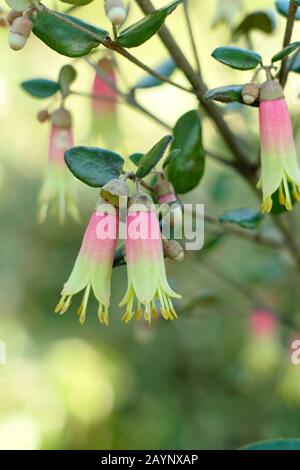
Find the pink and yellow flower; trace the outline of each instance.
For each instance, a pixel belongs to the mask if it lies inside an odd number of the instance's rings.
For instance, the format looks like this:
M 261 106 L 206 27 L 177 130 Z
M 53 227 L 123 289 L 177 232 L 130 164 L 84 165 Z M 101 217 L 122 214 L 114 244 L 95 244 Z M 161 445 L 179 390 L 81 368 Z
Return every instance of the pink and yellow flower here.
M 62 314 L 65 313 L 70 305 L 72 296 L 85 289 L 82 302 L 78 312 L 80 323 L 83 324 L 85 320 L 88 301 L 91 289 L 99 303 L 98 316 L 101 323 L 108 325 L 109 321 L 108 312 L 110 301 L 110 286 L 114 256 L 117 241 L 118 227 L 118 216 L 113 206 L 101 203 L 92 215 L 85 233 L 81 247 L 72 272 L 61 293 L 62 297 L 54 312 Z
M 39 196 L 40 211 L 39 214 L 39 222 L 42 223 L 46 218 L 50 203 L 56 201 L 58 207 L 58 211 L 60 223 L 64 222 L 67 211 L 73 219 L 79 221 L 79 216 L 76 204 L 76 193 L 75 180 L 67 168 L 64 159 L 64 152 L 73 146 L 73 134 L 71 126 L 71 117 L 69 112 L 64 109 L 60 109 L 52 114 L 52 122 L 49 139 L 48 160 L 48 169 L 46 177 Z
M 93 136 L 101 136 L 106 141 L 108 145 L 115 147 L 117 145 L 119 138 L 119 134 L 117 118 L 117 102 L 116 81 L 116 77 L 113 60 L 108 58 L 102 58 L 98 63 L 99 74 L 98 72 L 94 79 L 92 90 L 93 99 L 92 100 L 92 132 Z
M 297 158 L 290 115 L 288 109 L 281 86 L 276 80 L 268 80 L 261 86 L 259 111 L 260 121 L 261 151 L 261 178 L 259 184 L 263 192 L 263 199 L 262 212 L 270 213 L 273 204 L 272 197 L 275 192 L 279 189 L 279 200 L 280 204 L 285 206 L 287 210 L 292 210 L 292 197 L 299 201 L 300 199 L 300 170 Z
M 159 308 L 162 315 L 166 320 L 174 320 L 177 316 L 172 303 L 172 298 L 180 299 L 182 297 L 175 293 L 170 287 L 167 280 L 163 254 L 162 241 L 158 218 L 151 198 L 145 194 L 137 194 L 133 199 L 128 211 L 127 220 L 125 250 L 127 263 L 128 285 L 127 291 L 119 306 L 127 306 L 123 319 L 125 323 L 129 322 L 135 315 L 135 305 L 137 302 L 137 310 L 136 315 L 138 320 L 142 318 L 144 309 L 144 319 L 150 323 L 152 317 L 157 318 L 157 303 L 159 304 Z

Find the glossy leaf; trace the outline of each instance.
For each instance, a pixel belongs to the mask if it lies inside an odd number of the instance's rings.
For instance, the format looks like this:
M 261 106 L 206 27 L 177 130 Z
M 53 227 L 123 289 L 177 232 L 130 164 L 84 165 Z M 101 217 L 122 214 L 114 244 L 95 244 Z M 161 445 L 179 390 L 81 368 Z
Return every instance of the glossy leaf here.
M 300 50 L 295 54 L 297 54 L 296 57 L 293 56 L 289 58 L 288 62 L 288 66 L 287 64 L 289 70 L 296 73 L 300 73 Z
M 180 150 L 178 149 L 174 149 L 174 151 L 173 149 L 165 159 L 163 163 L 163 168 L 166 168 L 171 161 L 180 153 Z
M 77 73 L 75 69 L 72 65 L 66 65 L 61 68 L 59 75 L 59 79 L 58 79 L 61 90 L 64 96 L 68 95 L 70 91 L 70 86 L 75 80 L 77 76 Z
M 114 178 L 118 178 L 121 174 L 124 162 L 123 158 L 117 153 L 101 148 L 79 146 L 70 149 L 65 152 L 65 160 L 68 167 L 75 177 L 76 177 L 83 182 L 92 187 L 101 187 Z
M 241 104 L 246 105 L 243 101 L 241 93 L 244 85 L 229 85 L 209 90 L 205 93 L 204 98 L 206 100 L 212 100 L 224 103 L 229 103 L 236 102 Z M 249 106 L 256 107 L 258 106 L 258 101 Z
M 139 152 L 132 154 L 129 158 L 131 161 L 135 166 L 138 166 L 140 162 L 144 155 L 143 153 L 137 153 Z
M 128 48 L 136 47 L 144 43 L 152 37 L 160 28 L 164 22 L 168 15 L 170 15 L 183 0 L 173 0 L 172 2 L 148 15 L 138 22 L 131 25 L 125 29 L 121 32 L 118 39 L 121 46 Z
M 136 175 L 139 178 L 143 178 L 149 174 L 151 170 L 155 167 L 163 156 L 168 146 L 173 139 L 173 137 L 169 135 L 164 137 L 141 158 Z
M 299 49 L 300 47 L 300 41 L 297 41 L 287 46 L 272 57 L 272 61 L 273 63 L 281 60 L 286 57 L 297 49 Z
M 31 80 L 25 81 L 21 83 L 21 87 L 29 94 L 34 97 L 42 99 L 47 98 L 52 96 L 60 90 L 59 83 L 51 80 L 45 79 L 33 79 Z
M 52 49 L 61 54 L 70 57 L 80 57 L 88 54 L 91 50 L 99 45 L 100 41 L 77 29 L 71 25 L 64 22 L 64 18 L 73 22 L 104 39 L 109 33 L 102 29 L 91 25 L 77 18 L 71 16 L 60 14 L 61 18 L 55 17 L 45 12 L 39 12 L 36 16 L 32 16 L 33 26 L 33 31 L 36 36 Z
M 63 3 L 70 4 L 76 6 L 84 6 L 94 1 L 95 0 L 59 0 L 63 2 Z
M 202 143 L 202 130 L 199 112 L 196 110 L 192 110 L 183 115 L 177 122 L 173 131 L 174 139 L 171 147 L 171 151 L 176 150 L 180 150 L 169 163 L 167 169 L 168 178 L 172 183 L 177 194 L 183 194 L 195 188 L 199 183 L 204 173 L 205 165 L 205 154 Z
M 232 210 L 226 212 L 218 218 L 221 223 L 231 223 L 247 229 L 253 229 L 257 228 L 260 224 L 264 217 L 263 217 L 262 213 L 255 209 L 247 208 L 241 208 L 243 209 Z
M 241 35 L 247 35 L 254 30 L 258 30 L 268 34 L 270 34 L 275 31 L 276 27 L 276 18 L 272 10 L 258 10 L 251 13 L 245 17 L 237 27 L 233 30 L 232 35 L 234 39 L 238 39 Z
M 278 12 L 279 13 L 283 16 L 287 18 L 288 16 L 289 4 L 289 0 L 277 0 L 275 3 L 276 8 Z M 298 8 L 296 15 L 296 20 L 300 20 L 300 9 Z M 299 3 L 298 4 L 299 6 Z
M 262 62 L 262 58 L 257 52 L 246 49 L 230 46 L 224 47 L 219 47 L 213 51 L 212 56 L 218 61 L 235 69 L 244 70 L 249 70 L 254 69 Z
M 259 442 L 252 443 L 242 447 L 240 450 L 267 450 L 274 451 L 279 450 L 277 451 L 284 450 L 300 450 L 300 439 L 274 439 L 276 440 L 257 441 Z
M 167 78 L 171 77 L 176 68 L 176 64 L 172 58 L 168 58 L 157 67 L 156 66 L 155 71 Z M 164 83 L 164 82 L 152 76 L 148 75 L 143 78 L 137 82 L 133 89 L 144 89 L 151 88 L 159 86 Z

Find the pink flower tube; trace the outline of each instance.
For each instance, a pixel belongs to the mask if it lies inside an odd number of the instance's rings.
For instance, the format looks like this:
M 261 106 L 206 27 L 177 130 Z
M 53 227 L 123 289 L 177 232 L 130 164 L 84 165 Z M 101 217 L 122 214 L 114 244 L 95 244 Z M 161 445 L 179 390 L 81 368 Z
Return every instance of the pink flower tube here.
M 106 325 L 109 323 L 108 312 L 110 301 L 110 286 L 114 256 L 117 241 L 118 227 L 118 216 L 112 205 L 101 203 L 92 215 L 85 233 L 80 251 L 78 255 L 72 272 L 62 291 L 62 297 L 54 312 L 64 314 L 69 307 L 73 296 L 85 288 L 82 303 L 78 311 L 80 323 L 83 324 L 85 320 L 88 301 L 91 288 L 99 303 L 98 314 L 100 322 Z
M 261 156 L 261 179 L 259 185 L 262 189 L 263 193 L 263 200 L 262 211 L 267 213 L 271 211 L 273 202 L 272 195 L 279 189 L 279 198 L 280 204 L 285 206 L 287 210 L 292 210 L 292 200 L 291 193 L 296 200 L 300 201 L 300 172 L 293 135 L 291 119 L 281 86 L 276 80 L 268 80 L 261 86 L 259 112 L 260 122 Z
M 39 196 L 40 211 L 39 214 L 39 222 L 42 223 L 46 218 L 49 207 L 51 202 L 57 202 L 58 211 L 60 223 L 64 223 L 66 212 L 68 212 L 73 219 L 79 221 L 79 216 L 76 204 L 76 190 L 74 178 L 67 168 L 64 159 L 64 152 L 73 146 L 73 134 L 71 126 L 71 117 L 69 112 L 63 108 L 53 113 L 52 118 L 52 122 L 49 139 L 48 156 L 48 169 L 46 177 Z
M 103 58 L 98 62 L 98 66 L 100 73 L 95 76 L 92 88 L 92 93 L 93 97 L 92 102 L 92 135 L 95 136 L 101 135 L 108 145 L 115 146 L 117 145 L 119 135 L 117 123 L 117 93 L 115 88 L 116 84 L 116 76 L 113 61 L 108 58 Z
M 177 316 L 172 304 L 171 298 L 182 298 L 170 288 L 166 276 L 161 236 L 158 218 L 152 201 L 150 197 L 144 194 L 137 194 L 134 203 L 130 206 L 127 218 L 127 234 L 125 246 L 126 250 L 127 269 L 128 277 L 128 286 L 126 294 L 120 304 L 120 307 L 126 305 L 126 309 L 123 319 L 126 323 L 135 316 L 134 305 L 137 300 L 137 319 L 141 319 L 144 311 L 144 317 L 146 321 L 151 322 L 151 318 L 157 316 L 157 307 L 156 302 L 158 302 L 162 316 L 167 320 L 173 320 Z

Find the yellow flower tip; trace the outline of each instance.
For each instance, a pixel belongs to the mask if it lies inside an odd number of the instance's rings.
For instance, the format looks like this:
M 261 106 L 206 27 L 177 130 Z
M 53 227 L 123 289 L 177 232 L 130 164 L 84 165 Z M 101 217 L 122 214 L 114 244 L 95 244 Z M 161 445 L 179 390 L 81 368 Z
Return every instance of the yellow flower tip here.
M 292 203 L 290 201 L 286 201 L 285 204 L 285 206 L 288 211 L 292 211 L 293 209 Z
M 142 310 L 141 306 L 138 307 L 137 315 L 137 319 L 139 322 L 142 318 Z
M 264 196 L 262 207 L 261 205 L 261 209 L 262 213 L 270 213 L 273 205 L 272 197 L 270 196 L 266 196 L 265 198 Z
M 158 313 L 156 307 L 152 307 L 152 312 L 151 310 L 152 316 L 155 320 L 158 316 Z
M 82 313 L 79 318 L 79 322 L 82 326 L 85 322 L 86 318 L 86 314 L 84 313 Z
M 103 306 L 101 305 L 100 304 L 98 311 L 98 316 L 100 323 L 106 326 L 109 326 L 109 319 L 108 310 L 108 306 L 104 306 L 104 312 L 103 310 Z

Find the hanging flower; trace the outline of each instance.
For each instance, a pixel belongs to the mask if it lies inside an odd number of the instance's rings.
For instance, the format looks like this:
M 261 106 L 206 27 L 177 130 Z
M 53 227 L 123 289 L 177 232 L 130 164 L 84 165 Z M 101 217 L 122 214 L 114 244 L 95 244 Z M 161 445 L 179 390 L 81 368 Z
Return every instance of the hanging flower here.
M 259 111 L 260 121 L 261 155 L 261 178 L 259 184 L 263 192 L 263 200 L 262 211 L 268 213 L 271 211 L 273 203 L 272 197 L 277 190 L 279 190 L 279 201 L 281 205 L 285 206 L 287 210 L 292 210 L 292 197 L 296 200 L 300 201 L 300 170 L 296 154 L 296 150 L 293 136 L 292 125 L 290 116 L 282 88 L 278 82 L 274 80 L 268 80 L 261 86 Z
M 91 217 L 83 239 L 82 245 L 77 258 L 72 272 L 61 293 L 62 297 L 54 312 L 62 314 L 65 313 L 70 305 L 72 296 L 85 289 L 82 302 L 78 312 L 80 324 L 84 324 L 90 291 L 92 289 L 96 298 L 99 303 L 98 314 L 99 319 L 102 324 L 108 325 L 109 321 L 108 312 L 110 301 L 110 286 L 114 255 L 117 241 L 118 227 L 118 219 L 116 211 L 112 205 L 101 202 Z
M 151 197 L 143 193 L 138 193 L 132 199 L 131 204 L 128 210 L 127 221 L 125 249 L 127 263 L 128 283 L 127 291 L 119 306 L 126 305 L 126 309 L 123 319 L 125 323 L 129 322 L 135 315 L 135 303 L 137 303 L 137 310 L 136 315 L 138 320 L 142 318 L 144 308 L 144 319 L 150 323 L 152 317 L 156 318 L 157 314 L 157 302 L 162 316 L 167 320 L 174 320 L 177 316 L 170 298 L 182 298 L 170 288 L 166 276 L 161 236 L 158 218 Z
M 244 348 L 242 352 L 242 360 L 245 367 L 251 374 L 265 377 L 273 372 L 280 362 L 281 351 L 278 336 L 278 320 L 273 314 L 265 310 L 259 310 L 261 309 L 252 311 L 249 317 L 248 330 L 248 334 Z
M 236 17 L 238 13 L 242 11 L 244 7 L 244 0 L 218 0 L 215 15 L 212 23 L 212 27 L 215 28 L 221 24 L 225 24 L 227 26 L 231 27 L 234 23 Z
M 69 171 L 64 160 L 64 152 L 73 146 L 73 135 L 71 125 L 71 116 L 68 110 L 61 108 L 53 113 L 51 117 L 51 126 L 49 142 L 48 159 L 48 170 L 45 181 L 42 187 L 39 198 L 40 209 L 39 216 L 39 222 L 41 223 L 45 221 L 48 211 L 50 203 L 56 200 L 57 204 L 60 223 L 64 223 L 66 212 L 68 212 L 75 221 L 79 221 L 79 216 L 76 204 L 76 197 L 75 180 Z
M 286 356 L 286 361 L 284 369 L 281 377 L 279 383 L 277 391 L 279 395 L 285 402 L 300 407 L 300 375 L 299 352 L 300 337 L 299 333 L 291 339 L 291 348 Z M 298 343 L 297 348 L 297 352 L 293 346 L 293 345 L 296 340 Z M 297 356 L 297 360 L 295 363 L 293 358 L 294 354 Z
M 109 58 L 102 58 L 98 63 L 99 74 L 98 72 L 94 79 L 92 90 L 92 137 L 101 136 L 106 143 L 111 147 L 117 147 L 119 140 L 119 133 L 117 117 L 117 92 L 115 88 L 116 84 L 116 77 L 113 60 Z

